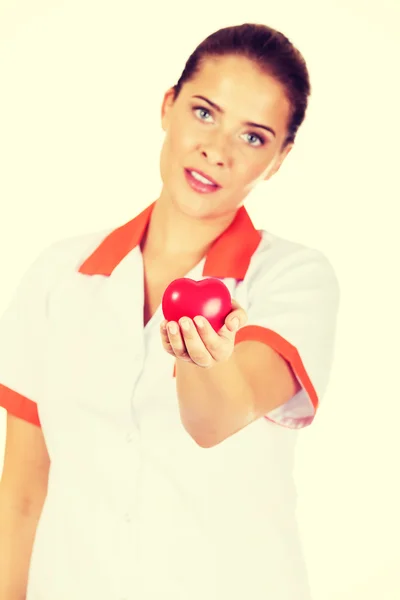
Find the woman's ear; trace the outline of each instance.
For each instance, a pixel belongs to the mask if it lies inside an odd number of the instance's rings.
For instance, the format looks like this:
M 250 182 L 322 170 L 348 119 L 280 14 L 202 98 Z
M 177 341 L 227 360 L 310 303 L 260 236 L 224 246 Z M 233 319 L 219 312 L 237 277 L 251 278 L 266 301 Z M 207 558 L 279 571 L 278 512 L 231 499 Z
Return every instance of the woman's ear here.
M 275 161 L 269 170 L 264 178 L 264 182 L 270 179 L 274 174 L 278 172 L 284 161 L 292 149 L 294 145 L 294 143 L 289 143 L 276 158 Z
M 165 132 L 168 127 L 170 111 L 172 109 L 175 99 L 175 90 L 172 86 L 172 88 L 168 89 L 164 96 L 161 109 L 161 120 L 162 128 Z

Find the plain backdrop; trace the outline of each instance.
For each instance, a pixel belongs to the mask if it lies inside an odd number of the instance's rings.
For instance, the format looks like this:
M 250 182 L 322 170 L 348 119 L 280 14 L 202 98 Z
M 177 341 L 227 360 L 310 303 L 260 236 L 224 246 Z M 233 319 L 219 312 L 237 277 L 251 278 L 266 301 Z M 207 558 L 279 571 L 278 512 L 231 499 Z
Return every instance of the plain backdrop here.
M 119 226 L 132 218 L 158 196 L 161 184 L 158 159 L 163 135 L 159 118 L 163 92 L 176 82 L 190 53 L 204 37 L 220 27 L 254 21 L 267 24 L 284 32 L 307 58 L 313 89 L 307 118 L 298 136 L 297 144 L 279 173 L 250 196 L 246 205 L 256 225 L 288 238 L 322 250 L 331 260 L 339 279 L 342 293 L 335 356 L 330 385 L 314 424 L 300 433 L 295 473 L 299 497 L 298 515 L 315 600 L 398 600 L 400 596 L 399 439 L 399 257 L 399 105 L 400 4 L 395 0 L 313 0 L 269 2 L 264 0 L 183 2 L 178 0 L 140 3 L 120 0 L 35 0 L 0 0 L 0 314 L 4 311 L 25 270 L 44 247 L 63 238 Z M 4 451 L 5 411 L 0 412 L 0 452 Z

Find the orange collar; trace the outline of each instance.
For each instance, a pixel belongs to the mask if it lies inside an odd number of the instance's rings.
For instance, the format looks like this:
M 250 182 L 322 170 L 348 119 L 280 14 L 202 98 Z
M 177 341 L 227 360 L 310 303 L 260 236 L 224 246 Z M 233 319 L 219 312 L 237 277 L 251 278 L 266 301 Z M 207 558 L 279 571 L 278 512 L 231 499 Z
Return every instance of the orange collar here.
M 255 228 L 245 208 L 241 206 L 238 210 L 232 223 L 213 243 L 207 255 L 203 271 L 203 276 L 207 277 L 244 279 L 251 259 L 261 240 L 261 235 Z M 80 267 L 79 272 L 88 275 L 101 275 L 110 276 L 116 267 L 131 250 L 140 244 L 149 222 L 155 203 L 154 202 L 138 215 L 127 223 L 112 231 Z

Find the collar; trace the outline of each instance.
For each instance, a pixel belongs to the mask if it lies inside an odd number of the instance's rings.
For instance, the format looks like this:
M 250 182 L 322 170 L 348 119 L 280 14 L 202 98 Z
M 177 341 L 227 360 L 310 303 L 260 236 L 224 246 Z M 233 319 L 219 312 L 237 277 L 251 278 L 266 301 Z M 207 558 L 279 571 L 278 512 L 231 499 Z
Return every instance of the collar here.
M 232 278 L 239 280 L 243 280 L 246 274 L 251 259 L 261 240 L 261 234 L 255 228 L 245 208 L 241 206 L 238 210 L 232 223 L 213 243 L 207 254 L 203 270 L 203 277 Z M 84 262 L 79 269 L 80 273 L 88 275 L 99 275 L 110 276 L 119 263 L 124 259 L 127 254 L 140 244 L 147 228 L 155 203 L 154 201 L 151 205 L 127 223 L 114 230 L 106 237 L 89 257 Z

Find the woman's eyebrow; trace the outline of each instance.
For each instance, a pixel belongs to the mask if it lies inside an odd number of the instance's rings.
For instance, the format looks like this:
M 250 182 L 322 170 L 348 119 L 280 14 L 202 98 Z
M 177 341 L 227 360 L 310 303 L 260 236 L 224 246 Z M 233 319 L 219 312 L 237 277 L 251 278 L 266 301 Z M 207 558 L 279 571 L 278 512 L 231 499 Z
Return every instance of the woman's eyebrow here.
M 218 112 L 222 114 L 226 113 L 225 112 L 221 107 L 207 98 L 203 96 L 199 95 L 194 95 L 193 98 L 201 99 L 209 104 Z M 265 125 L 259 124 L 252 122 L 247 121 L 242 123 L 242 124 L 247 126 L 261 128 L 266 130 L 273 134 L 276 138 L 276 134 L 275 132 L 272 128 Z

